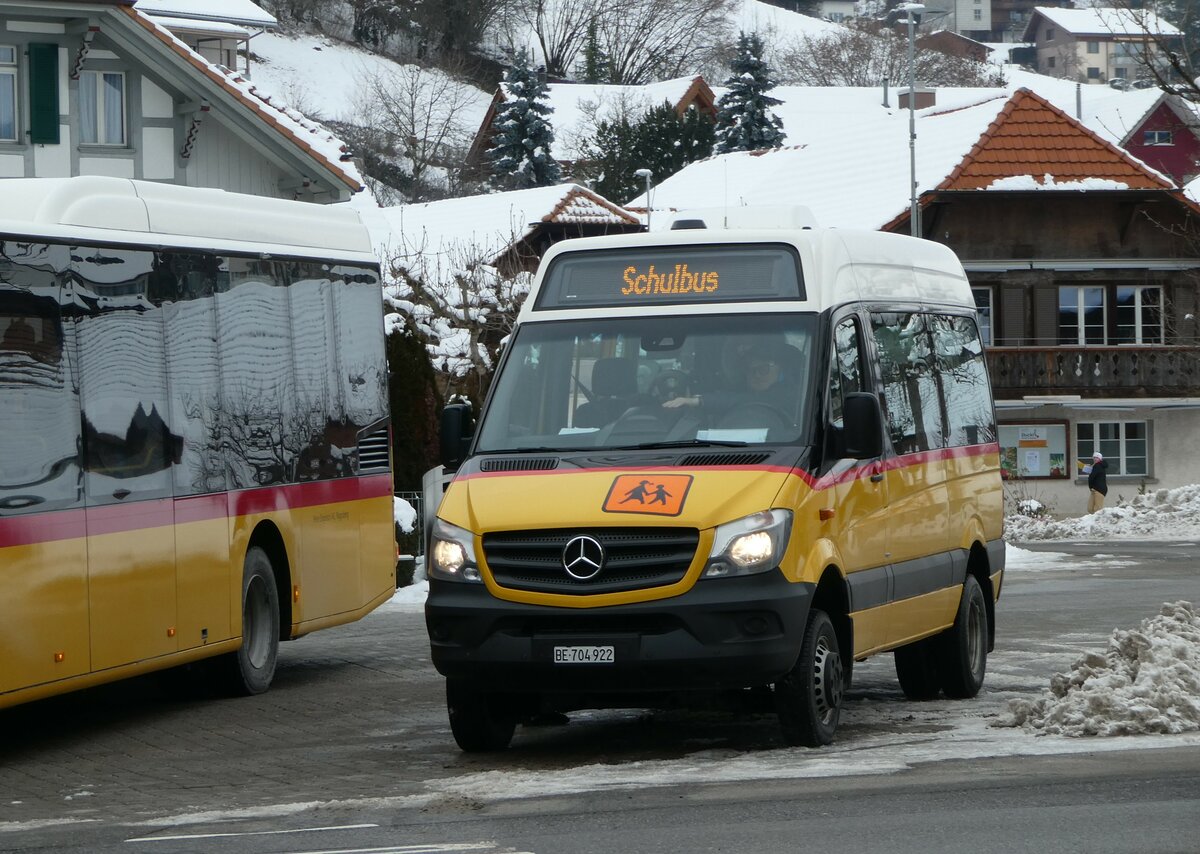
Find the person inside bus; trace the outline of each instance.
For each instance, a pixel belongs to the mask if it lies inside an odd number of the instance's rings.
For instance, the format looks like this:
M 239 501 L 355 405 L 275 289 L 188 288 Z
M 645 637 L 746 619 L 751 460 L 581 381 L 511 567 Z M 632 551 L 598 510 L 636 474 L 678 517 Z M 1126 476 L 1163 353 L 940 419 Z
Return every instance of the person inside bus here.
M 756 344 L 736 354 L 737 366 L 733 372 L 738 379 L 733 388 L 677 397 L 663 403 L 663 408 L 672 409 L 691 407 L 700 409 L 709 424 L 721 424 L 735 417 L 738 410 L 753 405 L 769 408 L 782 415 L 790 416 L 794 411 L 798 389 L 798 378 L 791 376 L 799 362 L 799 350 L 784 343 L 772 344 Z

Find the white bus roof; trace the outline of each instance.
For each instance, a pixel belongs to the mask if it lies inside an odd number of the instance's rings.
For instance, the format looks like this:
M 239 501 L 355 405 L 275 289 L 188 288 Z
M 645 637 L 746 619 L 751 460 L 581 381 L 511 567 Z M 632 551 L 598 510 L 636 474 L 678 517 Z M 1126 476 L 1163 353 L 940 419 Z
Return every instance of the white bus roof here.
M 780 210 L 747 209 L 735 217 L 734 210 L 681 212 L 673 218 L 684 227 L 647 233 L 574 239 L 553 245 L 543 258 L 530 295 L 522 310 L 520 320 L 535 321 L 607 314 L 641 314 L 671 312 L 722 313 L 782 310 L 820 312 L 843 304 L 859 302 L 885 302 L 957 306 L 975 309 L 974 297 L 960 261 L 948 247 L 932 241 L 877 231 L 817 228 L 803 208 Z M 794 248 L 802 263 L 804 300 L 741 302 L 683 301 L 633 305 L 533 310 L 546 274 L 555 259 L 567 254 L 593 250 L 638 249 L 733 244 L 783 244 Z
M 165 246 L 261 254 L 316 256 L 348 261 L 375 262 L 375 258 L 367 229 L 353 209 L 174 185 L 101 176 L 83 176 L 68 178 L 0 179 L 0 196 L 4 203 L 0 215 L 0 234 L 59 240 Z

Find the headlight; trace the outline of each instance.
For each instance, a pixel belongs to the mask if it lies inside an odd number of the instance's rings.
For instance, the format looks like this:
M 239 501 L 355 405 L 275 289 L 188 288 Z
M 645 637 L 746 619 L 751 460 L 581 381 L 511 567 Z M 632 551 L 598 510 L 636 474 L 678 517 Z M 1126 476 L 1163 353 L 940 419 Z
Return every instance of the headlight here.
M 777 566 L 787 546 L 793 515 L 789 510 L 776 509 L 761 512 L 718 526 L 714 535 L 713 546 L 702 579 L 754 574 L 770 570 Z
M 434 521 L 429 550 L 428 574 L 435 579 L 453 581 L 478 582 L 482 580 L 474 553 L 473 536 L 469 531 L 450 524 L 439 518 Z

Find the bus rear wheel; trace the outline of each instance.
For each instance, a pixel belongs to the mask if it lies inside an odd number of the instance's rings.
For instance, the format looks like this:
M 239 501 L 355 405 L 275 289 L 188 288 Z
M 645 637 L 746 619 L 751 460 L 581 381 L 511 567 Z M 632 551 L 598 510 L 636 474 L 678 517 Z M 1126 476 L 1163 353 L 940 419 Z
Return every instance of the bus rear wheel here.
M 242 644 L 236 653 L 230 653 L 226 660 L 227 681 L 233 693 L 243 695 L 255 695 L 268 691 L 276 669 L 280 634 L 280 607 L 274 573 L 270 559 L 262 548 L 255 546 L 248 550 L 244 566 L 242 590 Z
M 447 708 L 451 729 L 456 742 L 463 751 L 471 753 L 501 751 L 508 747 L 514 734 L 517 720 L 516 711 L 506 698 L 496 693 L 481 691 L 469 683 L 454 679 L 448 679 L 446 685 Z
M 988 621 L 986 604 L 981 587 L 973 576 L 969 575 L 965 579 L 959 607 L 954 625 L 939 638 L 942 644 L 938 670 L 942 689 L 948 698 L 967 699 L 977 695 L 983 684 L 985 675 L 988 644 Z
M 813 608 L 809 616 L 798 660 L 791 671 L 775 685 L 776 708 L 785 741 L 788 745 L 816 747 L 832 743 L 838 722 L 845 685 L 845 676 L 837 636 L 832 622 L 825 612 Z

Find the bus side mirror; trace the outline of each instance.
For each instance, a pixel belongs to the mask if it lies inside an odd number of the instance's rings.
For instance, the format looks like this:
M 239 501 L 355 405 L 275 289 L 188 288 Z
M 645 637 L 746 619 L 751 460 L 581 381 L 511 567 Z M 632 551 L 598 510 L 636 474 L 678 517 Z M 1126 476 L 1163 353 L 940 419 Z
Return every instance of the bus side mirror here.
M 881 405 L 877 396 L 870 393 L 858 392 L 846 394 L 843 404 L 843 428 L 842 435 L 844 456 L 855 459 L 870 459 L 882 455 L 882 435 L 883 421 Z
M 448 469 L 454 470 L 464 461 L 469 441 L 472 437 L 471 422 L 471 406 L 467 403 L 453 403 L 444 407 L 441 417 L 439 435 L 441 463 Z

